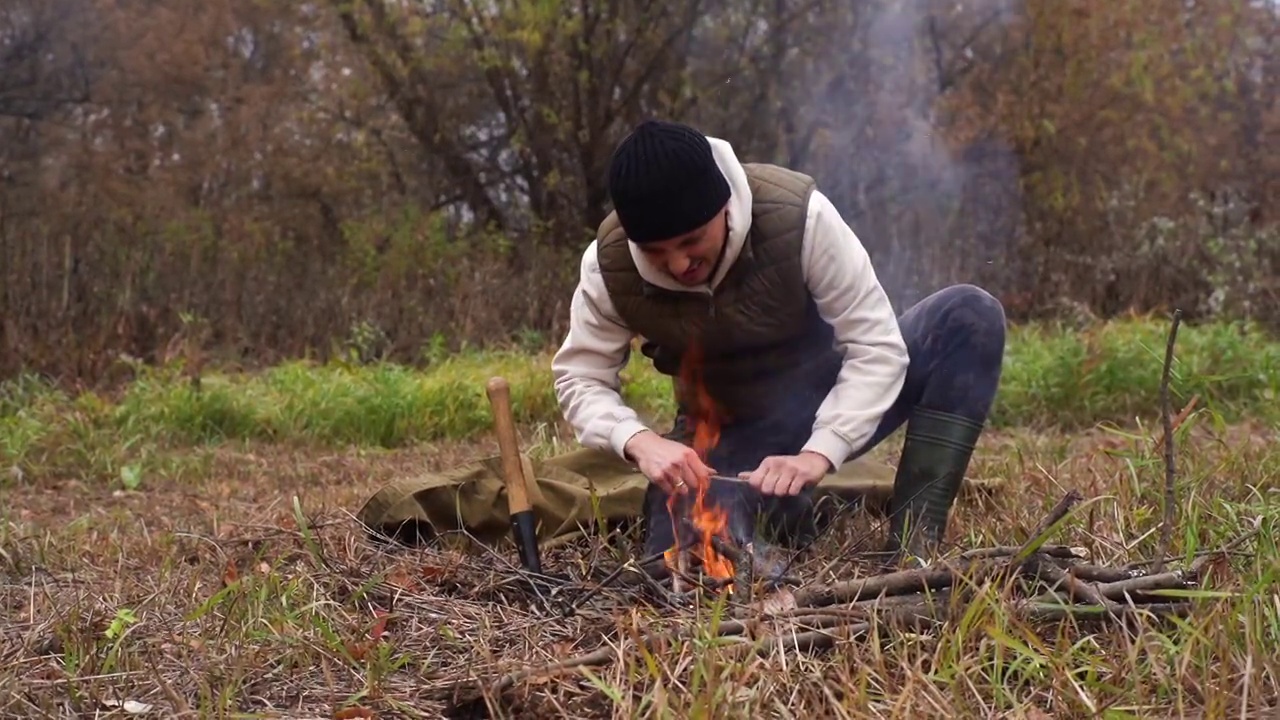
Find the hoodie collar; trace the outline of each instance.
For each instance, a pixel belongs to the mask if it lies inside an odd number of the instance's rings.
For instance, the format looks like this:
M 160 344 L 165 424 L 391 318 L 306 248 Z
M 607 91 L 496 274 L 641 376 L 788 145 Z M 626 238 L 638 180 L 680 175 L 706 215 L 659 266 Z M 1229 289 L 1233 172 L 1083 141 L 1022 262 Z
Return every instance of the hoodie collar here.
M 708 137 L 716 163 L 728 182 L 731 192 L 727 207 L 728 216 L 727 220 L 728 228 L 723 257 L 715 273 L 708 284 L 692 287 L 680 284 L 663 269 L 653 264 L 635 243 L 628 242 L 631 255 L 642 279 L 665 290 L 708 293 L 718 286 L 740 255 L 751 224 L 752 197 L 746 173 L 730 144 L 720 138 Z

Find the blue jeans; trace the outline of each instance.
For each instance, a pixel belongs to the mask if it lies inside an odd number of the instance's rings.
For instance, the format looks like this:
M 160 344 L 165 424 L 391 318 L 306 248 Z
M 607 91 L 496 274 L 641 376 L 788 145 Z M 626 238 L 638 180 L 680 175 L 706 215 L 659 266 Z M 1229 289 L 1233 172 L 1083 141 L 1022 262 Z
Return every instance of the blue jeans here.
M 908 349 L 909 365 L 903 388 L 869 440 L 845 460 L 853 460 L 871 450 L 902 426 L 916 407 L 956 414 L 982 424 L 987 420 L 1000 380 L 1006 337 L 1005 315 L 999 300 L 978 287 L 963 284 L 946 287 L 915 304 L 897 319 Z M 707 462 L 721 474 L 732 476 L 753 470 L 768 456 L 797 454 L 810 437 L 817 410 L 833 385 L 840 366 L 838 358 L 825 372 L 812 374 L 810 382 L 787 393 L 790 400 L 769 417 L 722 427 L 719 443 L 709 452 Z M 739 543 L 755 538 L 758 523 L 781 545 L 803 544 L 813 531 L 813 487 L 796 496 L 764 496 L 746 483 L 721 483 L 711 487 L 711 501 L 729 511 L 731 533 Z M 670 548 L 675 541 L 665 492 L 651 483 L 645 497 L 646 555 Z M 669 437 L 681 437 L 685 420 L 679 417 Z

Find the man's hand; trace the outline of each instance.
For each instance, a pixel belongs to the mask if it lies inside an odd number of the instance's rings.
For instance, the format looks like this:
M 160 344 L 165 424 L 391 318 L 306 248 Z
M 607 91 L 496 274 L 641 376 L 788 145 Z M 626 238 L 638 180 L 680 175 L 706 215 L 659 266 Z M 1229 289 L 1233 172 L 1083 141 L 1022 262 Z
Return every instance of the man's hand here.
M 805 451 L 797 455 L 767 457 L 754 472 L 740 474 L 741 478 L 747 481 L 764 495 L 797 495 L 808 485 L 816 484 L 830 469 L 830 464 L 825 456 L 813 452 Z
M 626 444 L 624 449 L 627 457 L 637 464 L 643 474 L 669 494 L 683 494 L 707 480 L 715 471 L 703 463 L 692 448 L 675 441 L 667 439 L 651 431 L 636 433 Z

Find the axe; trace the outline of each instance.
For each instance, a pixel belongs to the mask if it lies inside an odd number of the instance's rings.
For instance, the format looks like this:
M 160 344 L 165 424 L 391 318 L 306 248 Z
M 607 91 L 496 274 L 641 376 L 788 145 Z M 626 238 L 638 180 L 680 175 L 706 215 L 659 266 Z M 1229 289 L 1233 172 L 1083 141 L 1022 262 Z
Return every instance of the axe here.
M 504 377 L 493 377 L 488 381 L 486 390 L 493 414 L 502 462 L 502 478 L 506 491 L 513 538 L 516 544 L 522 566 L 530 572 L 541 575 L 542 570 L 536 534 L 535 519 L 524 472 L 512 413 L 509 384 Z

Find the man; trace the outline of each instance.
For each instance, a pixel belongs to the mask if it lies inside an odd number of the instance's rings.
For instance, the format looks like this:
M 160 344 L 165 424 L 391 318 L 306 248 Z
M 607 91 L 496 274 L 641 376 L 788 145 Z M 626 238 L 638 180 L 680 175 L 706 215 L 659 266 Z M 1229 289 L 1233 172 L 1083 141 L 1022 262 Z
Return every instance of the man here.
M 552 364 L 558 402 L 582 445 L 612 452 L 636 465 L 652 481 L 646 496 L 646 555 L 669 548 L 674 541 L 665 505 L 669 493 L 685 493 L 709 472 L 746 478 L 739 497 L 719 500 L 750 505 L 761 498 L 773 525 L 810 533 L 812 489 L 828 472 L 874 447 L 905 422 L 907 430 L 890 506 L 890 551 L 929 554 L 942 538 L 950 510 L 998 387 L 1005 342 L 1005 317 L 998 300 L 969 284 L 945 288 L 896 317 L 862 244 L 810 176 L 774 165 L 740 163 L 730 145 L 680 123 L 645 121 L 616 148 L 607 179 L 614 209 L 582 256 L 580 280 L 572 299 L 569 331 Z M 680 410 L 675 430 L 664 437 L 645 426 L 621 398 L 619 376 L 636 335 L 659 371 L 678 378 L 681 360 L 696 346 L 701 353 L 706 389 L 727 419 L 704 465 L 684 439 L 694 390 L 675 383 Z

